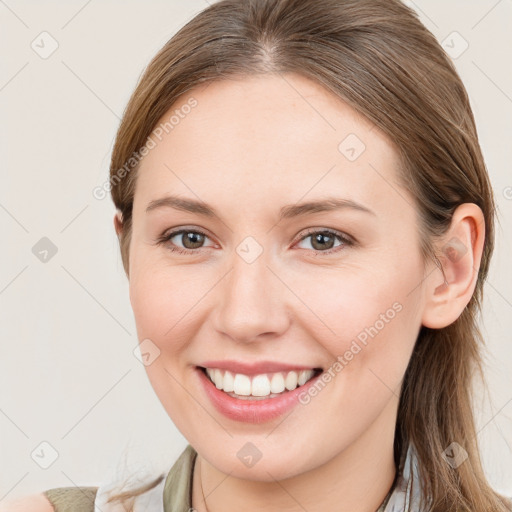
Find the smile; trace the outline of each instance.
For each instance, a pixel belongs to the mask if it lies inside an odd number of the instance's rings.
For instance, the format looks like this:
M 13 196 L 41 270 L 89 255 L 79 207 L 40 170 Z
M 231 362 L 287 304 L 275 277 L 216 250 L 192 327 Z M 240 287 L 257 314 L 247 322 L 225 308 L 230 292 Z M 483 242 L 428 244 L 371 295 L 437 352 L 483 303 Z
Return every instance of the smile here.
M 312 369 L 296 371 L 276 372 L 261 374 L 250 375 L 230 372 L 226 370 L 196 366 L 195 371 L 206 397 L 218 412 L 231 420 L 256 424 L 263 423 L 277 419 L 293 408 L 300 404 L 299 396 L 307 391 L 310 386 L 314 386 L 322 373 L 323 369 Z
M 313 369 L 296 371 L 266 373 L 250 376 L 216 368 L 205 368 L 206 373 L 212 382 L 218 389 L 223 391 L 236 398 L 249 400 L 253 399 L 274 398 L 287 391 L 292 391 L 298 387 L 303 385 L 321 371 Z

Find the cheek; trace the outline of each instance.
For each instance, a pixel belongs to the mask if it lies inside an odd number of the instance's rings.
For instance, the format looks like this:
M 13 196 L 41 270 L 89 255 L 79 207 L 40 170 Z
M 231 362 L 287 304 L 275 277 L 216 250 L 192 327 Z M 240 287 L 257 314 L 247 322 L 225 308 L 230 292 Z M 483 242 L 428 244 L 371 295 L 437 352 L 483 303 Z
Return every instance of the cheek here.
M 173 354 L 178 353 L 186 342 L 193 338 L 195 329 L 199 326 L 198 316 L 201 310 L 200 303 L 208 293 L 209 289 L 214 285 L 214 281 L 209 285 L 205 275 L 193 270 L 192 266 L 188 267 L 184 266 L 173 268 L 160 262 L 139 260 L 133 267 L 134 271 L 130 281 L 130 300 L 136 323 L 139 340 L 149 338 L 158 346 L 162 353 Z
M 388 325 L 399 322 L 405 311 L 409 314 L 417 298 L 414 293 L 410 293 L 418 279 L 416 270 L 412 267 L 399 269 L 386 269 L 381 267 L 378 271 L 359 268 L 316 274 L 312 273 L 295 276 L 295 288 L 315 317 L 315 324 L 323 332 L 331 334 L 338 339 L 354 338 L 375 325 L 379 331 L 388 330 Z M 364 341 L 363 333 L 360 341 Z
M 345 432 L 347 437 L 341 437 L 345 440 L 363 431 L 370 426 L 389 404 L 393 408 L 398 402 L 401 383 L 406 370 L 418 331 L 416 324 L 414 310 L 405 300 L 406 292 L 402 295 L 387 291 L 383 289 L 373 297 L 363 294 L 359 298 L 353 294 L 347 298 L 323 297 L 324 313 L 330 312 L 325 321 L 335 330 L 336 335 L 324 330 L 325 334 L 316 338 L 329 353 L 332 363 L 327 370 L 333 377 L 326 386 L 326 393 L 321 392 L 318 408 L 318 415 L 328 410 L 330 430 L 334 436 L 336 432 Z
M 186 367 L 182 356 L 186 346 L 196 334 L 198 323 L 196 304 L 205 291 L 198 289 L 185 273 L 175 269 L 161 269 L 157 264 L 147 263 L 136 268 L 130 280 L 130 299 L 135 319 L 138 339 L 143 344 L 150 340 L 157 348 L 158 356 L 145 367 L 149 380 L 158 398 L 174 423 L 184 434 L 194 421 L 190 416 L 190 396 L 184 390 L 190 376 L 190 369 Z
M 420 273 L 419 262 L 411 260 L 387 265 L 383 260 L 377 270 L 368 271 L 360 268 L 349 271 L 324 275 L 319 279 L 302 278 L 300 285 L 302 296 L 307 297 L 307 305 L 314 315 L 307 313 L 301 326 L 310 332 L 310 336 L 317 339 L 329 353 L 333 365 L 332 372 L 344 376 L 335 385 L 344 385 L 350 380 L 350 388 L 357 391 L 353 396 L 372 393 L 372 386 L 379 382 L 393 390 L 403 377 L 420 327 L 419 288 L 414 289 L 418 282 Z

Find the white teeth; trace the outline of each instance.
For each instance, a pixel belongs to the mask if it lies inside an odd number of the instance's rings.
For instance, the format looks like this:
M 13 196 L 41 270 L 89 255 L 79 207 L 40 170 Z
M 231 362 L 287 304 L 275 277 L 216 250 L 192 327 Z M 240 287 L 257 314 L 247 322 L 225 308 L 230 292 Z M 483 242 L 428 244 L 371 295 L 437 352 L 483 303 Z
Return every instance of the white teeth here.
M 245 397 L 273 397 L 288 390 L 291 391 L 297 387 L 303 385 L 314 376 L 314 370 L 308 370 L 272 373 L 268 374 L 260 374 L 252 377 L 242 374 L 234 374 L 228 371 L 207 368 L 206 371 L 208 375 L 217 388 L 222 390 L 231 395 L 237 395 Z
M 284 378 L 282 373 L 277 373 L 273 375 L 270 385 L 270 389 L 272 393 L 280 393 L 284 391 L 285 387 Z
M 305 371 L 301 371 L 298 375 L 298 385 L 300 386 L 306 383 L 309 378 L 308 375 L 309 374 Z
M 251 385 L 251 394 L 254 396 L 266 396 L 270 394 L 270 382 L 268 378 L 265 374 L 261 374 L 253 377 Z
M 286 389 L 290 390 L 294 390 L 297 386 L 298 380 L 298 376 L 296 372 L 292 371 L 287 374 L 285 381 L 285 385 Z
M 213 380 L 215 384 L 218 389 L 222 389 L 223 383 L 223 378 L 222 373 L 219 369 L 215 369 L 214 372 L 214 376 Z
M 234 379 L 234 383 L 233 385 L 235 394 L 246 396 L 251 395 L 251 381 L 249 377 L 245 375 L 241 374 L 236 374 Z
M 225 392 L 233 392 L 234 390 L 234 377 L 232 373 L 228 371 L 225 371 L 223 379 L 223 383 L 222 388 Z

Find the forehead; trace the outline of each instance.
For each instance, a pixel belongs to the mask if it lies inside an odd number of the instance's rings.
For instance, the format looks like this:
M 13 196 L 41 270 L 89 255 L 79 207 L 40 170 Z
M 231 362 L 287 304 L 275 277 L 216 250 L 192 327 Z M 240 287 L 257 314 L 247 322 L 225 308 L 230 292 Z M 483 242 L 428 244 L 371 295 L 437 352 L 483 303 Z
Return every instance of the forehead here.
M 334 194 L 374 204 L 389 202 L 389 195 L 396 195 L 398 156 L 393 143 L 370 121 L 316 82 L 297 74 L 260 76 L 212 82 L 189 91 L 172 106 L 159 122 L 159 136 L 151 135 L 156 144 L 143 159 L 137 180 L 135 199 L 146 201 L 167 193 L 199 196 L 203 200 L 213 203 L 235 197 L 264 201 L 278 193 L 285 202 L 295 202 L 307 195 L 312 197 Z M 183 108 L 192 98 L 196 103 L 193 108 Z M 168 122 L 173 115 L 173 123 Z

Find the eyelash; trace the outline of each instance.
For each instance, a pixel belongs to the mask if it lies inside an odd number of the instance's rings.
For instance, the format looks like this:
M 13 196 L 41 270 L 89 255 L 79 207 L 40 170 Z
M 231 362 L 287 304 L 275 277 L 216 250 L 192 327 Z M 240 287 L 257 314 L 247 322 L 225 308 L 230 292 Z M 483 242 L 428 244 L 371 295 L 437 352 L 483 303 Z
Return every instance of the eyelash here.
M 321 230 L 310 228 L 306 232 L 298 241 L 298 243 L 314 234 L 326 234 L 334 236 L 341 240 L 343 244 L 333 248 L 323 251 L 317 251 L 313 250 L 314 256 L 319 256 L 328 255 L 356 245 L 356 241 L 347 235 L 337 231 L 326 229 Z M 188 254 L 197 253 L 200 248 L 196 249 L 189 249 L 173 246 L 169 242 L 174 236 L 185 233 L 194 233 L 202 235 L 209 238 L 207 234 L 199 229 L 179 229 L 163 235 L 157 239 L 157 245 L 168 244 L 168 249 L 176 253 L 189 255 Z

